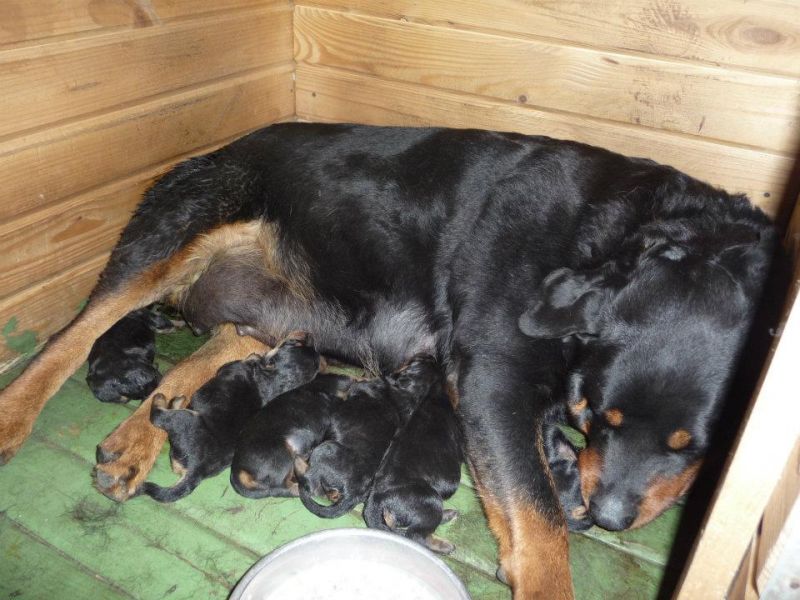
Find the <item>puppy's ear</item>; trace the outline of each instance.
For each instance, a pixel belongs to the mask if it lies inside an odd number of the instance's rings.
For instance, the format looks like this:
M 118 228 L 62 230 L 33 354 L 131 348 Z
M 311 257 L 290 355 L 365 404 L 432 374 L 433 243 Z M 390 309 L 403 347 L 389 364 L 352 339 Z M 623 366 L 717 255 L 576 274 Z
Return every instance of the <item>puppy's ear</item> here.
M 601 310 L 610 299 L 611 291 L 604 283 L 604 277 L 598 272 L 576 272 L 570 269 L 563 268 L 552 272 L 544 280 L 537 301 L 519 318 L 519 327 L 523 333 L 531 337 L 548 339 L 561 338 L 577 334 L 593 336 L 598 334 L 601 326 Z

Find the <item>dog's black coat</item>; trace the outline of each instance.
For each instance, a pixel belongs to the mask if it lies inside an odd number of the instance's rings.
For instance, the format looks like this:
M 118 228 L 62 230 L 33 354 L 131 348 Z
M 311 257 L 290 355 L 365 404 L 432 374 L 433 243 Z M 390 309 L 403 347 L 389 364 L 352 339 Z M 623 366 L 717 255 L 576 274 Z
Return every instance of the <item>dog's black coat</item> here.
M 331 416 L 337 404 L 353 383 L 352 379 L 343 375 L 323 374 L 306 384 L 283 394 L 275 399 L 255 414 L 243 430 L 237 442 L 231 468 L 231 484 L 240 495 L 252 498 L 259 498 L 275 496 L 298 496 L 294 467 L 296 457 L 307 461 L 313 449 L 324 441 L 331 425 Z
M 369 527 L 400 532 L 407 537 L 424 545 L 437 552 L 450 553 L 455 549 L 449 542 L 431 537 L 439 524 L 450 520 L 456 516 L 456 511 L 443 509 L 443 501 L 451 497 L 457 490 L 461 479 L 462 447 L 461 434 L 455 413 L 446 394 L 438 366 L 432 361 L 419 360 L 413 363 L 401 375 L 425 380 L 428 393 L 421 399 L 409 420 L 396 434 L 374 478 L 372 488 L 364 506 L 364 519 Z
M 312 379 L 319 369 L 319 355 L 302 341 L 290 338 L 277 348 L 263 356 L 255 355 L 241 361 L 235 361 L 222 366 L 213 379 L 202 386 L 192 397 L 188 408 L 168 408 L 154 404 L 151 410 L 151 423 L 167 431 L 170 443 L 170 459 L 186 472 L 177 484 L 169 489 L 147 481 L 142 489 L 144 493 L 161 502 L 173 502 L 191 493 L 203 479 L 216 475 L 231 464 L 237 440 L 248 419 L 275 397 Z
M 162 314 L 149 309 L 141 309 L 130 313 L 95 341 L 88 358 L 88 370 L 86 381 L 95 396 L 103 402 L 124 403 L 131 399 L 141 400 L 149 396 L 159 383 L 161 376 L 154 363 L 155 355 L 155 332 L 171 330 L 173 323 Z
M 430 357 L 417 357 L 398 371 L 388 376 L 355 383 L 349 390 L 345 399 L 333 405 L 329 425 L 323 442 L 315 447 L 306 460 L 295 462 L 295 473 L 298 481 L 300 498 L 306 508 L 318 516 L 329 518 L 341 516 L 367 498 L 375 475 L 392 440 L 398 430 L 406 424 L 421 400 L 428 395 L 431 386 L 436 384 L 435 378 L 419 375 L 429 369 Z M 333 503 L 321 506 L 313 497 L 327 496 Z
M 593 427 L 588 445 L 606 457 L 596 487 L 600 498 L 616 497 L 621 518 L 604 519 L 602 503 L 593 502 L 592 516 L 612 529 L 629 521 L 628 514 L 654 478 L 673 477 L 702 455 L 752 315 L 776 239 L 770 220 L 741 196 L 730 195 L 666 166 L 575 143 L 533 136 L 470 130 L 387 128 L 296 123 L 276 125 L 254 133 L 222 149 L 179 165 L 149 191 L 116 247 L 95 294 L 113 293 L 134 275 L 221 224 L 259 220 L 275 228 L 283 270 L 305 273 L 314 292 L 312 302 L 297 302 L 279 281 L 256 275 L 258 293 L 243 304 L 236 291 L 201 280 L 214 313 L 206 316 L 188 291 L 192 322 L 232 321 L 276 337 L 294 328 L 313 332 L 322 351 L 387 368 L 395 367 L 417 352 L 434 350 L 456 384 L 469 459 L 480 485 L 503 503 L 528 507 L 557 530 L 564 520 L 539 446 L 544 413 L 562 397 L 562 382 L 571 371 L 569 394 L 586 395 L 594 415 L 612 405 L 622 405 L 629 425 L 608 436 L 606 427 Z M 581 339 L 576 366 L 540 367 L 560 361 L 562 335 Z M 674 427 L 689 428 L 694 443 L 686 452 L 667 449 L 663 437 Z M 249 271 L 235 264 L 239 280 Z

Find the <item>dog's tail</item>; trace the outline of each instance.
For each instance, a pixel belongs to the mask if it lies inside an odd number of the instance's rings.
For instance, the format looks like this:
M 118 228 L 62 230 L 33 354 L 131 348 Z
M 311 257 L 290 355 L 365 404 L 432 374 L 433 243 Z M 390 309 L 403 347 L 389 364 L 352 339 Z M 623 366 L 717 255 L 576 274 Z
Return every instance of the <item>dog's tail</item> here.
M 347 496 L 343 494 L 335 501 L 329 505 L 323 505 L 316 502 L 307 481 L 299 477 L 299 495 L 302 503 L 308 510 L 317 516 L 324 518 L 334 518 L 342 516 L 354 508 L 359 502 L 362 499 L 356 495 Z
M 195 478 L 189 477 L 185 477 L 172 487 L 163 487 L 151 482 L 145 482 L 143 486 L 142 493 L 147 495 L 159 502 L 165 503 L 168 502 L 174 502 L 190 494 L 197 486 L 200 482 Z

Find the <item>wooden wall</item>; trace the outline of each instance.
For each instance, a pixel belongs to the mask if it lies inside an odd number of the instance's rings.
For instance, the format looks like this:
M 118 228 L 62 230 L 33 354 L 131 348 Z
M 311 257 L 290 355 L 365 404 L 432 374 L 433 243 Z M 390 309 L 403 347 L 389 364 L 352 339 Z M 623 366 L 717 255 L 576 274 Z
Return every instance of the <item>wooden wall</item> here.
M 552 0 L 545 2 L 518 0 L 447 0 L 436 2 L 409 0 L 302 0 L 295 6 L 295 56 L 297 63 L 297 114 L 300 119 L 395 124 L 432 124 L 512 130 L 578 140 L 634 155 L 647 156 L 734 191 L 746 192 L 772 216 L 789 216 L 784 199 L 800 141 L 800 3 L 793 1 L 745 0 Z
M 86 298 L 120 230 L 146 186 L 178 159 L 204 151 L 267 123 L 293 117 L 292 8 L 288 0 L 3 0 L 0 4 L 0 328 L 0 363 L 11 360 L 66 324 Z

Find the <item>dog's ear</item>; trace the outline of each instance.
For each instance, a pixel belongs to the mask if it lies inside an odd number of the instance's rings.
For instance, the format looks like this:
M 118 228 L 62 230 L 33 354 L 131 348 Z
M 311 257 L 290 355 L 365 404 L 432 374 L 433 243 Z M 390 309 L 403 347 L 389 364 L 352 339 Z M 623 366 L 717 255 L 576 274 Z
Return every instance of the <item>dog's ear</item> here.
M 595 336 L 599 333 L 601 322 L 601 311 L 611 297 L 611 290 L 605 283 L 604 276 L 599 271 L 576 272 L 566 267 L 552 272 L 544 280 L 536 301 L 519 319 L 519 326 L 522 332 L 530 337 L 551 339 L 577 335 Z

